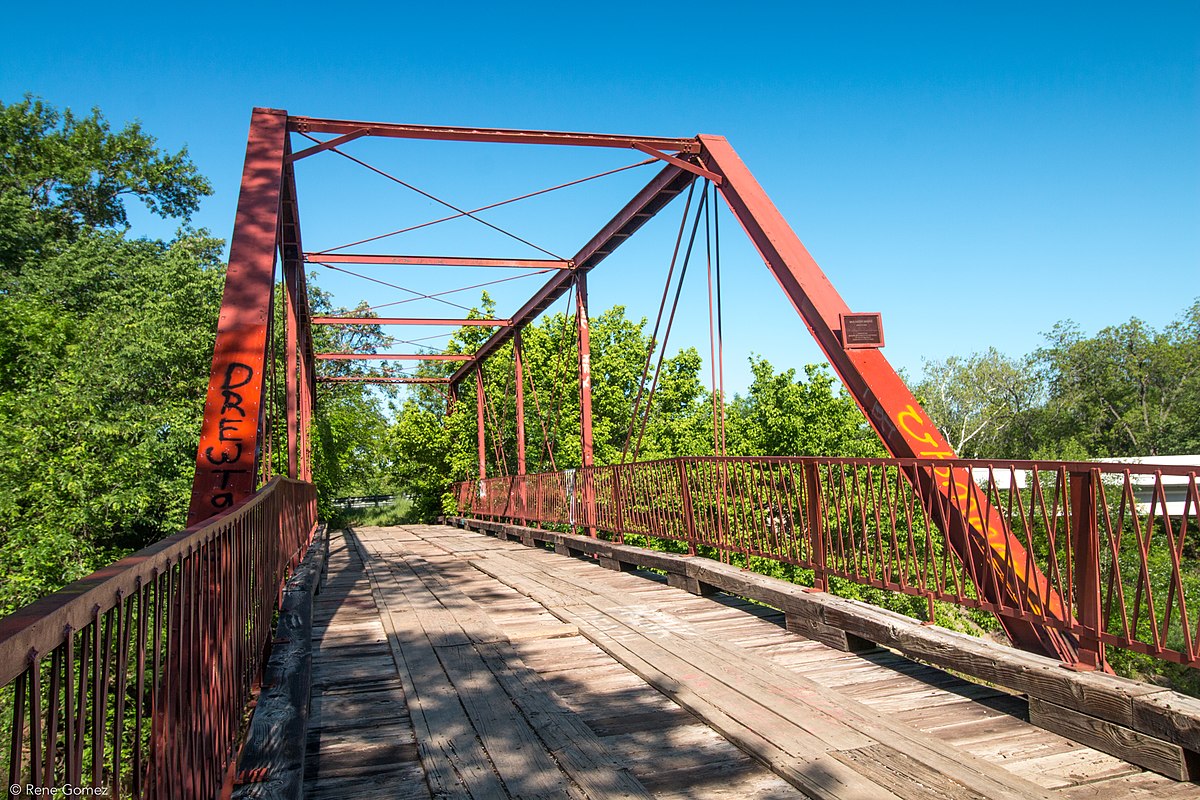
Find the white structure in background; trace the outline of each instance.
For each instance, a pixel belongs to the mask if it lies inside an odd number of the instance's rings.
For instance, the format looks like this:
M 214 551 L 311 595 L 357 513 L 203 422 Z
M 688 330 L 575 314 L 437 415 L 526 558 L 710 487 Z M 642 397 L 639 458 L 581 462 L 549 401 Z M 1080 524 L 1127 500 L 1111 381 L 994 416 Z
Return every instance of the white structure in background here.
M 1187 476 L 1163 475 L 1161 480 L 1166 502 L 1166 513 L 1173 516 L 1183 514 L 1186 506 L 1189 515 L 1194 519 L 1200 515 L 1200 510 L 1193 504 L 1186 503 L 1189 483 L 1193 481 L 1200 484 L 1200 455 L 1164 456 L 1097 459 L 1103 463 L 1192 467 L 1194 471 L 1191 480 Z M 1161 503 L 1157 503 L 1154 496 L 1155 476 L 1151 474 L 1131 475 L 1139 514 L 1149 512 L 1153 502 L 1155 514 L 1162 514 L 1164 510 Z
M 1186 506 L 1188 514 L 1194 518 L 1200 516 L 1200 509 L 1187 503 L 1188 482 L 1194 481 L 1200 485 L 1200 455 L 1175 455 L 1171 456 L 1137 457 L 1096 459 L 1102 463 L 1114 464 L 1177 466 L 1194 468 L 1193 478 L 1181 475 L 1163 475 L 1161 480 L 1166 502 L 1166 513 L 1173 516 L 1182 515 Z M 1013 488 L 1020 490 L 1027 488 L 1030 471 L 1000 469 L 972 468 L 972 477 L 981 488 L 988 489 L 990 475 L 997 490 L 1007 491 Z M 1143 474 L 1132 474 L 1131 479 L 1134 489 L 1137 511 L 1142 514 L 1148 513 L 1155 503 L 1154 513 L 1159 516 L 1164 510 L 1154 497 L 1155 475 L 1151 472 Z

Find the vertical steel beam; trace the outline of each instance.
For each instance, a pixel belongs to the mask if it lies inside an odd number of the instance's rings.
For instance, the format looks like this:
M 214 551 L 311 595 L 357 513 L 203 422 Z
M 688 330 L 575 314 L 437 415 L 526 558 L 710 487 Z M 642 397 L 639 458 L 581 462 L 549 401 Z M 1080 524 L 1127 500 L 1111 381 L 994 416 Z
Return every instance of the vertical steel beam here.
M 526 523 L 527 488 L 525 479 L 526 471 L 526 444 L 525 421 L 522 343 L 521 332 L 517 331 L 513 340 L 513 346 L 516 418 L 517 454 L 517 479 L 519 511 L 518 516 L 522 525 Z
M 851 310 L 724 137 L 700 135 L 704 165 L 724 178 L 719 191 L 831 364 L 887 448 L 896 458 L 953 459 L 954 451 L 879 349 L 846 349 L 840 339 L 840 316 Z M 976 575 L 993 575 L 980 588 L 991 600 L 1013 606 L 1036 604 L 1048 614 L 1066 622 L 1065 604 L 1024 548 L 1012 537 L 1002 516 L 990 507 L 983 492 L 973 483 L 968 470 L 918 470 L 911 476 L 931 503 L 939 495 L 947 499 L 950 513 L 945 534 L 962 561 L 975 566 Z M 1056 631 L 1021 620 L 999 618 L 1010 638 L 1022 648 L 1055 656 L 1069 662 L 1075 661 L 1074 641 Z
M 486 477 L 486 454 L 484 422 L 484 406 L 485 402 L 484 387 L 481 365 L 476 370 L 477 443 L 478 449 L 479 480 L 483 481 Z
M 585 469 L 579 473 L 581 485 L 579 495 L 582 502 L 582 518 L 593 522 L 596 518 L 594 478 L 590 469 L 594 464 L 594 453 L 591 378 L 590 329 L 588 315 L 587 288 L 587 276 L 585 272 L 576 272 L 576 307 L 578 332 L 580 415 L 581 425 L 581 464 Z M 595 524 L 588 524 L 588 535 L 596 536 Z
M 517 474 L 523 477 L 526 473 L 525 411 L 524 406 L 523 367 L 523 358 L 521 350 L 522 341 L 520 331 L 515 334 L 513 347 L 516 414 L 517 455 Z
M 299 410 L 300 406 L 298 353 L 299 349 L 299 316 L 295 307 L 298 288 L 294 270 L 284 263 L 285 365 L 284 375 L 286 402 L 286 425 L 287 443 L 286 473 L 289 478 L 297 478 L 299 471 L 298 445 L 299 441 Z
M 581 425 L 581 466 L 592 467 L 594 463 L 593 430 L 591 388 L 591 362 L 587 296 L 587 277 L 585 273 L 576 273 L 576 307 L 578 332 L 580 413 Z
M 304 369 L 301 359 L 308 354 L 301 351 L 306 332 L 301 326 L 306 322 L 307 299 L 304 278 L 303 250 L 293 167 L 287 159 L 291 151 L 289 142 L 285 146 L 285 164 L 281 190 L 280 219 L 280 250 L 284 279 L 285 371 L 287 454 L 287 476 L 296 479 L 302 470 L 300 463 L 301 408 L 302 402 L 300 385 L 303 378 Z
M 226 509 L 254 491 L 260 435 L 259 424 L 269 320 L 271 314 L 287 120 L 286 111 L 256 108 L 252 115 L 235 224 L 198 450 L 188 522 L 192 526 Z

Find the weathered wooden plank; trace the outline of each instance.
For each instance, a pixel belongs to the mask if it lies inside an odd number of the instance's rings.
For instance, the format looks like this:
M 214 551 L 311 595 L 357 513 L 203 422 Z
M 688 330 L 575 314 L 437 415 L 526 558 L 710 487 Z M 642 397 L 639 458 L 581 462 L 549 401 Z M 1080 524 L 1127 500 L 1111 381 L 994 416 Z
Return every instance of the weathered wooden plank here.
M 402 675 L 408 708 L 417 733 L 418 749 L 430 789 L 435 796 L 484 798 L 504 796 L 505 790 L 487 758 L 468 718 L 417 619 L 417 615 L 402 592 L 390 592 L 390 604 L 384 597 L 383 587 L 394 583 L 386 568 L 372 566 L 368 561 L 365 567 L 372 580 L 395 662 Z
M 688 674 L 687 663 L 663 651 L 655 653 L 655 664 L 642 658 L 644 650 L 634 651 L 605 632 L 587 626 L 581 627 L 596 644 L 659 690 L 702 718 L 712 727 L 811 798 L 860 798 L 872 800 L 897 797 L 884 787 L 865 778 L 827 755 L 823 746 L 813 737 L 804 735 L 777 717 L 764 717 L 744 722 L 727 713 L 724 706 L 737 706 L 734 702 L 724 703 L 730 693 L 713 681 L 698 680 L 680 681 L 678 676 Z M 582 618 L 565 609 L 555 609 L 571 617 L 581 622 Z
M 1193 745 L 1200 722 L 1200 707 L 1193 708 L 1182 695 L 1161 696 L 1162 689 L 1100 673 L 1081 673 L 1064 670 L 1055 661 L 928 626 L 921 626 L 916 620 L 869 605 L 809 590 L 708 559 L 657 553 L 655 557 L 683 564 L 686 574 L 697 581 L 754 599 L 874 642 L 901 650 L 905 654 L 1082 712 L 1185 746 Z M 586 544 L 571 541 L 571 547 L 587 547 L 590 552 L 614 557 L 611 544 L 598 539 L 585 539 Z M 1142 702 L 1141 698 L 1159 694 L 1155 700 Z M 1165 699 L 1171 708 L 1162 708 Z M 667 571 L 678 571 L 677 565 Z
M 1123 759 L 1177 780 L 1184 781 L 1200 778 L 1200 769 L 1182 746 L 1161 740 L 1128 728 L 1041 700 L 1031 696 L 1029 703 L 1030 720 L 1035 724 L 1108 753 L 1113 753 Z
M 907 726 L 896 724 L 883 715 L 801 677 L 729 647 L 721 642 L 705 642 L 702 646 L 683 639 L 673 639 L 670 643 L 671 651 L 685 657 L 688 663 L 761 704 L 773 703 L 790 716 L 807 712 L 810 717 L 819 714 L 826 718 L 837 720 L 848 729 L 858 733 L 861 744 L 841 746 L 836 749 L 870 746 L 877 740 L 868 737 L 886 735 L 889 743 L 901 748 L 912 757 L 960 782 L 970 784 L 994 797 L 1044 797 L 1034 786 L 1002 769 L 964 754 L 946 755 L 944 745 Z M 647 646 L 647 633 L 636 631 L 643 639 L 637 643 L 639 651 Z M 800 707 L 793 711 L 792 703 Z
M 526 720 L 517 710 L 508 694 L 501 687 L 472 644 L 436 648 L 438 657 L 488 755 L 509 793 L 515 797 L 549 800 L 578 795 L 543 747 Z
M 985 772 L 985 780 L 995 782 L 994 796 L 1008 796 L 1023 792 L 1030 796 L 1041 796 L 1032 785 L 1009 776 L 998 768 L 986 769 L 987 764 L 971 765 Z M 703 671 L 710 675 L 721 674 L 721 667 L 715 666 L 707 657 L 721 650 L 720 643 L 708 642 L 703 646 L 708 652 L 690 651 L 690 643 L 672 639 L 671 650 L 677 654 L 684 651 L 688 652 L 688 662 L 693 666 L 697 666 L 697 662 L 703 662 Z M 960 764 L 953 759 L 944 757 L 938 750 L 938 742 L 931 741 L 923 745 L 923 756 L 931 762 L 938 763 L 943 768 L 966 776 L 966 780 L 978 781 L 979 777 L 972 777 L 972 771 L 962 770 Z M 740 691 L 746 692 L 746 685 L 752 677 L 748 672 L 744 654 L 736 654 L 727 666 L 728 684 L 737 685 Z M 597 604 L 594 599 L 588 600 L 592 593 L 609 597 L 614 597 L 599 581 L 590 581 L 570 593 L 581 603 L 594 608 Z M 537 576 L 525 569 L 520 577 L 525 582 L 516 588 L 531 591 L 535 599 L 540 599 L 536 586 L 539 582 L 551 585 L 556 590 L 569 589 L 554 581 L 546 581 L 545 576 Z M 769 679 L 765 684 L 756 685 L 750 693 L 767 700 L 759 703 L 767 709 L 775 687 Z M 648 649 L 653 648 L 654 642 L 643 640 L 629 647 L 646 657 Z M 867 729 L 877 727 L 880 721 L 866 713 L 860 719 L 860 724 Z M 636 622 L 638 632 L 645 633 L 648 621 L 654 626 L 654 621 L 643 614 Z M 790 709 L 790 717 L 812 716 L 811 705 L 802 710 Z M 773 675 L 769 678 L 782 679 L 779 684 L 786 685 L 786 681 L 796 682 L 796 675 Z M 587 613 L 575 606 L 565 609 L 567 614 Z M 831 708 L 827 707 L 834 714 L 844 714 L 845 709 L 836 705 Z M 653 636 L 662 637 L 669 626 L 655 630 Z M 581 632 L 592 638 L 593 626 L 588 626 Z M 992 694 L 996 692 L 972 686 L 970 690 Z M 605 609 L 618 621 L 630 621 L 620 619 L 620 613 Z M 905 731 L 899 728 L 890 733 L 902 735 Z M 773 700 L 776 706 L 781 705 L 777 695 Z M 606 630 L 607 636 L 614 636 L 613 630 Z M 555 609 L 562 617 L 564 609 Z M 864 746 L 864 741 L 858 741 L 856 746 Z M 811 702 L 812 698 L 805 697 L 806 702 Z
M 890 746 L 878 744 L 873 746 L 839 752 L 834 756 L 856 770 L 888 786 L 895 794 L 908 800 L 986 800 L 989 796 L 975 791 L 971 787 L 940 772 Z
M 305 784 L 304 800 L 345 800 L 349 798 L 377 798 L 391 800 L 430 800 L 431 796 L 419 762 L 400 762 L 389 769 L 355 773 L 344 776 L 329 775 Z
M 1151 772 L 1144 772 L 1062 788 L 1055 793 L 1064 800 L 1113 800 L 1117 798 L 1144 798 L 1148 800 L 1197 800 L 1200 796 L 1200 787 L 1193 783 L 1180 783 Z
M 1187 697 L 1171 690 L 1136 696 L 1133 700 L 1133 724 L 1135 728 L 1152 736 L 1176 743 L 1195 753 L 1200 753 L 1200 698 Z
M 480 645 L 481 652 L 490 669 L 538 733 L 567 774 L 592 798 L 649 798 L 649 794 L 627 769 L 611 755 L 593 731 L 553 693 L 548 691 L 543 681 L 507 649 L 495 643 Z
M 564 705 L 555 704 L 545 685 L 512 654 L 504 634 L 479 607 L 419 558 L 407 557 L 402 562 L 446 611 L 443 615 L 459 625 L 472 644 L 437 648 L 437 653 L 502 780 L 515 797 L 557 797 L 575 795 L 576 788 L 568 784 L 558 765 L 593 797 L 649 797 L 643 788 L 607 754 L 595 735 Z M 410 601 L 419 590 L 409 581 L 404 592 Z M 401 572 L 400 564 L 392 565 L 393 578 Z M 543 747 L 543 741 L 560 764 L 556 764 Z M 423 613 L 419 620 L 423 626 L 431 617 Z M 442 632 L 450 624 L 443 619 Z

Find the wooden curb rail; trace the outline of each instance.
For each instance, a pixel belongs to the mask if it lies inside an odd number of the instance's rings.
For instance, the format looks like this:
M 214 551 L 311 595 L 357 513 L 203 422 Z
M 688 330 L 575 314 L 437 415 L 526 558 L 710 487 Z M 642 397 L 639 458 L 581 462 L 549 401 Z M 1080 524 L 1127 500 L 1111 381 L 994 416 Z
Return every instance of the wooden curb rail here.
M 264 669 L 261 687 L 244 745 L 238 758 L 232 800 L 263 800 L 267 798 L 298 798 L 303 796 L 306 743 L 312 687 L 312 635 L 313 595 L 319 592 L 328 554 L 328 530 L 322 523 L 300 565 L 284 587 L 270 657 Z
M 1200 779 L 1200 701 L 1168 689 L 1102 673 L 1069 671 L 1061 662 L 935 626 L 859 601 L 839 597 L 706 558 L 654 551 L 595 538 L 497 522 L 449 516 L 446 524 L 523 542 L 526 546 L 552 545 L 560 554 L 593 556 L 602 567 L 617 570 L 648 568 L 665 571 L 670 585 L 698 595 L 721 591 L 755 600 L 784 611 L 788 629 L 845 652 L 884 646 L 912 658 L 1027 695 L 1031 723 L 1181 782 Z

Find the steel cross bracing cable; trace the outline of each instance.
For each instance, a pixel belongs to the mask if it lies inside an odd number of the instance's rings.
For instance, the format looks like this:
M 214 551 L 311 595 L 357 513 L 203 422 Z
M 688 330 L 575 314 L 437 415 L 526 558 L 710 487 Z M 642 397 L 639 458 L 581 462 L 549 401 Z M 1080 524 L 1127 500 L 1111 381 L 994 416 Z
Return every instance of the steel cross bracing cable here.
M 545 421 L 545 417 L 542 411 L 538 397 L 532 368 L 524 371 L 528 374 L 528 379 L 543 437 L 543 444 L 544 450 L 539 450 L 539 461 L 538 472 L 541 472 L 544 464 L 543 454 L 548 454 L 550 461 L 551 471 L 557 472 L 553 451 Z
M 461 218 L 468 215 L 497 208 L 506 205 L 621 172 L 657 162 L 657 159 L 651 158 L 632 164 L 515 197 L 473 209 L 411 226 L 319 251 L 313 255 L 329 254 L 351 247 L 406 233 Z
M 338 147 L 333 147 L 329 150 L 365 168 L 399 184 L 421 195 L 481 224 L 558 260 L 565 260 L 560 256 L 492 223 L 482 219 L 471 212 L 458 207 L 387 172 L 342 151 Z M 317 139 L 308 134 L 301 132 L 302 136 L 319 143 Z
M 711 403 L 712 409 L 713 451 L 715 455 L 721 455 L 718 416 L 719 418 L 716 352 L 716 336 L 714 318 L 713 258 L 712 249 L 712 216 L 711 207 L 706 205 L 705 214 L 705 240 L 707 271 L 708 315 L 710 346 L 710 371 L 712 391 Z M 709 187 L 705 185 L 705 191 L 707 196 Z
M 554 421 L 551 427 L 551 438 L 556 441 L 561 417 L 561 401 L 562 397 L 559 388 L 567 382 L 556 380 L 562 368 L 562 362 L 567 344 L 566 339 L 570 330 L 569 323 L 569 314 L 576 288 L 574 281 L 567 293 L 567 304 L 563 314 L 563 328 L 562 341 L 559 346 L 554 373 L 556 379 L 552 388 L 551 400 L 554 406 Z
M 441 298 L 432 294 L 424 294 L 415 290 L 376 278 L 368 276 L 330 264 L 322 262 L 313 262 L 320 266 L 371 282 L 412 294 L 417 296 L 401 302 L 409 302 L 422 299 L 431 299 L 464 311 L 471 311 L 468 307 Z M 388 305 L 394 305 L 399 303 L 391 303 Z
M 442 291 L 397 301 L 390 302 L 369 307 L 367 311 L 376 311 L 380 309 L 417 301 L 421 299 L 437 299 L 445 295 L 467 291 L 506 282 L 545 274 L 554 270 L 548 269 L 542 269 L 536 271 L 480 283 L 458 288 Z M 326 266 L 330 266 L 321 262 L 314 262 Z
M 707 191 L 702 196 L 696 212 L 673 300 L 657 362 L 654 376 L 646 404 L 646 411 L 643 416 L 638 438 L 634 450 L 634 461 L 637 460 L 644 435 L 665 356 L 667 345 L 684 283 L 701 216 L 707 205 Z
M 646 360 L 638 386 L 638 391 L 630 418 L 630 423 L 621 457 L 621 463 L 625 463 L 645 386 L 650 364 L 657 345 L 657 337 L 676 262 L 690 209 L 695 186 L 694 180 L 690 185 L 665 282 L 664 289 L 654 327 L 647 350 Z

